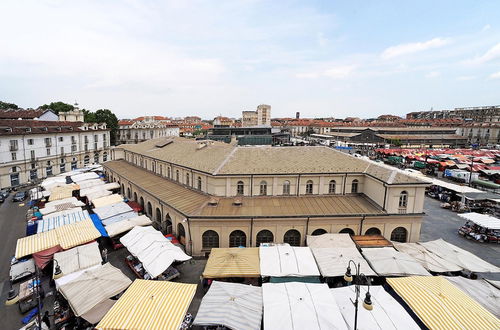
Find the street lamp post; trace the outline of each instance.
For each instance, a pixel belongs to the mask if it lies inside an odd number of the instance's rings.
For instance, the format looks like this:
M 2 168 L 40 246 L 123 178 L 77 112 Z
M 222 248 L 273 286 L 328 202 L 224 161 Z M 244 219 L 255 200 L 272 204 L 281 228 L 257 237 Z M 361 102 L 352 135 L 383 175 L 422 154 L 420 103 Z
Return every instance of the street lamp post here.
M 344 276 L 344 280 L 350 283 L 352 282 L 355 286 L 355 300 L 350 299 L 355 308 L 354 330 L 358 329 L 357 328 L 358 304 L 360 293 L 361 282 L 363 278 L 367 280 L 366 281 L 368 286 L 368 290 L 366 294 L 363 303 L 363 307 L 370 312 L 373 308 L 373 304 L 371 300 L 370 289 L 370 284 L 368 278 L 362 273 L 360 273 L 360 264 L 356 264 L 353 260 L 349 260 L 347 270 Z M 354 280 L 350 267 L 351 263 L 354 265 L 355 275 Z

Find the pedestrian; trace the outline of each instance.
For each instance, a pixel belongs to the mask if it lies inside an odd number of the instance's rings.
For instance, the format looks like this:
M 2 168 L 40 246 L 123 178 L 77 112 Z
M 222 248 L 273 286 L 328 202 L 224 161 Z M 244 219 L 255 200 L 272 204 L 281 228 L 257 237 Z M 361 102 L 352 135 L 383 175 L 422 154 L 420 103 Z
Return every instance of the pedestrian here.
M 42 321 L 47 327 L 49 329 L 51 328 L 49 316 L 49 312 L 47 311 L 45 311 L 43 318 L 42 316 Z
M 102 252 L 102 255 L 103 263 L 106 263 L 107 261 L 107 256 L 108 258 L 107 253 L 108 253 L 107 248 L 104 248 Z

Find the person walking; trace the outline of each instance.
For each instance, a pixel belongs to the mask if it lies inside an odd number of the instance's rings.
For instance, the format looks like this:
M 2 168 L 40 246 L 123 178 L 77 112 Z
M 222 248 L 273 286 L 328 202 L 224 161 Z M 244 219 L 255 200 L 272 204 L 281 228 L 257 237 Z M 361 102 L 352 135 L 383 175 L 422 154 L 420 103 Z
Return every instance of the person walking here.
M 102 255 L 103 263 L 105 263 L 109 260 L 106 259 L 108 259 L 108 255 L 107 255 L 108 253 L 107 248 L 104 248 L 102 252 Z

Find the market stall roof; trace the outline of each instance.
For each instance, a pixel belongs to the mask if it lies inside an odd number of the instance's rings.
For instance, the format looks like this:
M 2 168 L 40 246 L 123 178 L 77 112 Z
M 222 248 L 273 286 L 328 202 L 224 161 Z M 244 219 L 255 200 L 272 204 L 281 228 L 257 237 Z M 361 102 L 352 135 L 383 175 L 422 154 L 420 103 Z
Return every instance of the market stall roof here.
M 90 194 L 103 190 L 109 190 L 118 189 L 121 187 L 120 186 L 117 182 L 113 182 L 111 183 L 105 183 L 104 185 L 100 185 L 92 187 L 85 189 L 81 189 L 80 192 L 80 196 L 84 197 Z
M 97 305 L 123 291 L 133 282 L 117 268 L 108 263 L 99 267 L 86 270 L 81 275 L 70 282 L 63 285 L 59 286 L 59 290 L 64 297 L 68 300 L 68 302 L 76 316 L 81 316 L 88 312 Z
M 98 179 L 99 177 L 99 175 L 93 172 L 85 172 L 87 173 L 82 173 L 74 175 L 71 176 L 71 180 L 76 183 L 80 183 L 78 182 L 94 179 Z
M 100 322 L 96 327 L 97 329 L 150 330 L 178 330 L 183 321 L 188 308 L 196 291 L 197 284 L 188 284 L 164 281 L 156 281 L 136 279 L 132 284 Z
M 213 326 L 222 325 L 230 329 L 247 330 L 261 330 L 263 304 L 262 299 L 262 288 L 254 286 L 236 283 L 213 281 L 208 291 L 205 295 L 202 300 L 193 324 L 203 326 Z
M 452 283 L 471 297 L 493 314 L 498 318 L 500 318 L 500 289 L 491 284 L 487 281 L 483 279 L 474 280 L 466 278 L 459 276 L 454 277 L 446 277 L 446 279 Z
M 83 189 L 87 189 L 93 187 L 104 185 L 106 183 L 101 179 L 92 179 L 90 180 L 82 181 L 78 183 L 80 187 L 81 191 Z
M 37 226 L 37 233 L 43 232 L 55 229 L 64 225 L 70 224 L 78 222 L 89 219 L 91 219 L 87 210 L 82 210 L 81 207 L 80 207 L 52 213 L 43 217 L 43 219 L 39 220 Z
M 110 237 L 113 237 L 120 234 L 130 230 L 136 226 L 147 226 L 152 224 L 152 221 L 145 215 L 140 215 L 142 216 L 137 216 L 113 223 L 105 227 L 107 232 Z
M 42 187 L 45 189 L 47 189 L 50 187 L 54 187 L 58 184 L 65 185 L 66 183 L 66 179 L 65 177 L 57 176 L 55 177 L 50 177 L 43 180 L 40 185 Z
M 58 186 L 50 190 L 50 194 L 49 201 L 53 201 L 67 198 L 72 197 L 72 194 L 74 190 L 78 190 L 80 189 L 78 185 L 76 184 L 64 184 L 66 185 Z
M 18 259 L 28 255 L 48 249 L 59 245 L 64 249 L 68 249 L 91 241 L 101 236 L 99 232 L 93 224 L 92 220 L 88 219 L 82 221 L 62 226 L 52 230 L 21 238 L 20 237 L 17 241 L 15 256 Z
M 103 224 L 99 218 L 98 215 L 94 214 L 90 214 L 90 217 L 95 227 L 103 237 L 109 237 L 109 236 Z
M 99 198 L 106 196 L 112 195 L 113 194 L 112 191 L 108 190 L 98 190 L 90 193 L 87 193 L 86 198 L 91 202 L 96 199 Z
M 437 239 L 437 240 L 426 242 L 420 242 L 418 243 L 426 248 L 426 249 L 442 258 L 454 263 L 466 270 L 473 272 L 500 272 L 500 268 L 493 265 L 487 262 L 473 254 L 467 251 L 447 242 L 442 239 Z
M 483 192 L 473 193 L 465 193 L 461 194 L 467 199 L 472 200 L 481 200 L 496 199 L 500 198 L 500 195 L 494 193 L 482 191 Z
M 264 329 L 282 330 L 291 330 L 306 329 L 310 330 L 331 329 L 348 329 L 348 325 L 345 322 L 338 306 L 334 298 L 331 294 L 327 284 L 317 284 L 293 282 L 286 283 L 266 283 L 262 285 L 264 312 Z
M 192 258 L 187 255 L 178 247 L 171 243 L 168 239 L 164 237 L 162 233 L 156 230 L 151 226 L 147 227 L 135 227 L 128 233 L 121 238 L 120 241 L 129 251 L 133 255 L 139 259 L 143 264 L 145 270 L 154 278 L 155 278 L 162 273 L 175 261 L 186 261 Z
M 121 202 L 123 202 L 123 198 L 124 197 L 119 194 L 113 194 L 111 195 L 102 197 L 92 200 L 92 203 L 96 209 L 104 206 L 115 204 Z
M 475 179 L 477 180 L 472 180 L 472 183 L 478 185 L 493 189 L 500 189 L 500 185 L 495 183 L 491 181 L 482 180 L 480 179 Z
M 458 214 L 458 216 L 463 218 L 476 224 L 487 229 L 500 230 L 500 219 L 497 218 L 489 215 L 472 212 L 473 213 L 466 213 Z
M 134 217 L 138 216 L 138 213 L 137 213 L 133 211 L 128 211 L 130 212 L 123 213 L 116 215 L 115 215 L 104 220 L 102 220 L 102 224 L 106 226 L 118 222 Z
M 320 274 L 316 262 L 309 247 L 294 247 L 283 245 L 278 246 L 260 247 L 259 249 L 261 276 L 285 277 L 290 276 L 296 277 L 319 276 Z
M 381 247 L 392 247 L 392 243 L 381 235 L 353 235 L 351 237 L 354 242 L 358 248 L 362 248 Z
M 357 264 L 359 263 L 361 268 L 361 272 L 368 276 L 377 276 L 357 249 L 356 247 L 341 247 L 339 248 L 313 248 L 311 249 L 315 258 L 320 271 L 323 277 L 330 277 L 343 276 L 346 272 L 350 260 L 353 260 Z
M 415 313 L 428 328 L 433 329 L 500 329 L 500 320 L 488 311 L 478 303 L 443 277 L 437 276 L 410 276 L 412 277 L 394 278 L 388 278 L 387 282 Z
M 308 235 L 307 238 L 307 245 L 311 248 L 351 248 L 349 247 L 355 248 L 356 246 L 352 239 L 350 235 L 342 233 L 334 234 L 328 233 L 316 236 Z
M 100 251 L 97 242 L 93 242 L 91 243 L 75 247 L 66 251 L 60 252 L 54 254 L 54 258 L 57 262 L 54 265 L 54 270 L 57 264 L 59 266 L 63 276 L 85 269 L 89 268 L 93 266 L 98 265 L 102 263 L 102 259 Z
M 80 207 L 84 206 L 85 204 L 77 199 L 76 197 L 71 197 L 63 199 L 45 203 L 44 208 L 40 209 L 40 211 L 44 216 L 55 212 L 63 211 L 69 209 Z
M 93 209 L 93 212 L 98 215 L 101 220 L 104 220 L 113 216 L 114 216 L 132 211 L 132 209 L 129 205 L 122 201 L 117 203 L 100 207 Z
M 363 249 L 362 253 L 368 262 L 378 275 L 383 276 L 397 276 L 420 275 L 432 275 L 425 270 L 425 269 L 417 260 L 405 253 L 397 251 L 391 247 L 386 247 L 382 248 L 369 248 Z
M 370 286 L 371 299 L 374 306 L 373 310 L 368 311 L 364 308 L 358 308 L 358 322 L 357 320 L 358 329 L 373 330 L 378 329 L 383 330 L 416 329 L 420 329 L 419 325 L 416 323 L 400 303 L 395 299 L 381 286 Z M 329 289 L 340 309 L 342 315 L 348 326 L 353 325 L 354 321 L 353 305 L 351 300 L 355 295 L 355 285 Z M 367 286 L 360 286 L 360 298 L 364 299 L 367 291 Z
M 405 243 L 393 242 L 394 246 L 398 251 L 406 253 L 416 259 L 423 267 L 429 271 L 440 273 L 444 272 L 448 272 L 461 271 L 463 267 L 460 267 L 453 263 L 434 254 L 423 247 L 423 246 L 416 243 Z
M 50 196 L 50 192 L 45 190 L 43 191 L 41 191 L 37 188 L 33 188 L 29 190 L 30 199 L 32 200 L 36 200 L 44 198 Z
M 432 185 L 436 185 L 455 192 L 458 193 L 467 193 L 471 192 L 476 193 L 480 193 L 483 191 L 463 185 L 460 185 L 452 183 L 437 179 L 432 179 Z
M 260 269 L 259 248 L 212 248 L 211 252 L 206 265 L 203 275 L 206 278 L 216 278 L 239 277 L 260 277 Z

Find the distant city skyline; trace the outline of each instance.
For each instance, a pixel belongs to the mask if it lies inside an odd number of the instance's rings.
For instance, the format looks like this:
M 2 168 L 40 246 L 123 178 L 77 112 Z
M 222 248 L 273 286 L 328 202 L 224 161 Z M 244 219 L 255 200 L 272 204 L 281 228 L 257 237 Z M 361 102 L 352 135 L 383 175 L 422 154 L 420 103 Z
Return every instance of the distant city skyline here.
M 271 104 L 273 117 L 294 117 L 297 111 L 304 117 L 349 117 L 372 118 L 384 114 L 404 115 L 412 111 L 452 109 L 458 107 L 499 105 L 500 83 L 500 27 L 497 16 L 500 11 L 500 2 L 459 3 L 452 1 L 405 3 L 390 1 L 367 1 L 360 4 L 286 1 L 282 2 L 252 0 L 234 1 L 182 1 L 65 2 L 57 0 L 33 1 L 4 1 L 0 3 L 0 12 L 7 13 L 0 22 L 0 38 L 5 46 L 0 55 L 0 100 L 15 103 L 24 108 L 34 107 L 54 101 L 61 101 L 92 110 L 108 107 L 120 118 L 132 118 L 144 115 L 184 116 L 197 115 L 208 120 L 218 115 L 240 118 L 242 110 L 254 110 L 258 104 Z

